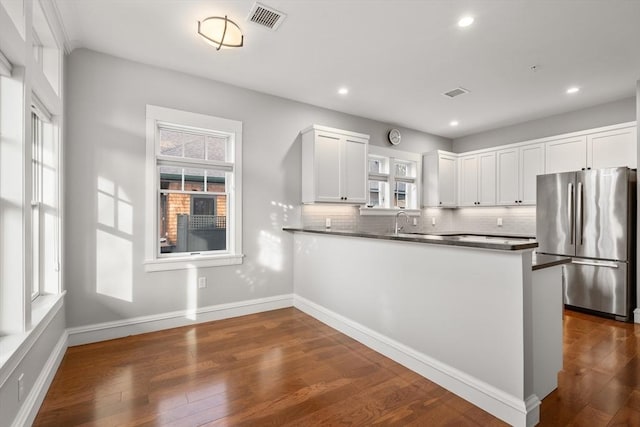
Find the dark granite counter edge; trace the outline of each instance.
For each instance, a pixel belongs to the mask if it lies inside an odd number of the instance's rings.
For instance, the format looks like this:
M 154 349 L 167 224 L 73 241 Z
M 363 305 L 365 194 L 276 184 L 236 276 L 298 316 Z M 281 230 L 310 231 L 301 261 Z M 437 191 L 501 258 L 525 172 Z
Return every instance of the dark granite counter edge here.
M 450 239 L 445 235 L 409 236 L 405 235 L 401 236 L 396 236 L 392 234 L 369 233 L 343 230 L 337 230 L 313 228 L 283 227 L 283 231 L 301 232 L 321 234 L 336 235 L 350 237 L 359 237 L 379 239 L 405 241 L 430 244 L 437 244 L 451 246 L 456 246 L 509 251 L 537 248 L 537 242 L 515 243 L 482 242 L 465 241 Z
M 538 270 L 552 267 L 569 263 L 572 261 L 570 257 L 541 254 L 536 253 L 533 257 L 532 262 L 532 270 Z

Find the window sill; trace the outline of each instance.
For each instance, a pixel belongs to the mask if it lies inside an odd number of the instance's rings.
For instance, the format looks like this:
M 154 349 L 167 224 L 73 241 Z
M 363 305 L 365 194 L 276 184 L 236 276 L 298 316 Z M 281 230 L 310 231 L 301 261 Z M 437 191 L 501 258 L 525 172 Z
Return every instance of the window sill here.
M 173 270 L 191 269 L 200 268 L 223 266 L 242 264 L 244 256 L 242 253 L 238 255 L 222 255 L 208 256 L 188 257 L 164 258 L 152 260 L 148 260 L 144 262 L 144 266 L 145 272 L 153 272 Z
M 65 292 L 58 294 L 46 294 L 38 296 L 32 303 L 32 327 L 25 332 L 0 336 L 0 385 L 5 383 L 7 379 L 13 372 L 46 328 L 55 315 L 62 306 Z
M 421 212 L 419 209 L 409 209 L 387 208 L 374 208 L 360 207 L 360 216 L 393 216 L 400 212 L 405 212 L 409 216 L 420 216 Z

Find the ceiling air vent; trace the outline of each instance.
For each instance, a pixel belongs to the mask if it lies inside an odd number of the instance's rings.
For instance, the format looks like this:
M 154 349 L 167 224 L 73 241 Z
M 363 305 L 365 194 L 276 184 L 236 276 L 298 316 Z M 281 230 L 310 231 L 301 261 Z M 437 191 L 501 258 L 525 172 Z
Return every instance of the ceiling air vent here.
M 268 28 L 272 30 L 276 30 L 286 18 L 286 14 L 278 11 L 263 4 L 255 2 L 251 9 L 248 18 L 249 21 Z
M 462 95 L 470 92 L 469 91 L 463 88 L 459 87 L 444 93 L 443 95 L 448 97 L 450 98 L 454 98 L 460 95 Z

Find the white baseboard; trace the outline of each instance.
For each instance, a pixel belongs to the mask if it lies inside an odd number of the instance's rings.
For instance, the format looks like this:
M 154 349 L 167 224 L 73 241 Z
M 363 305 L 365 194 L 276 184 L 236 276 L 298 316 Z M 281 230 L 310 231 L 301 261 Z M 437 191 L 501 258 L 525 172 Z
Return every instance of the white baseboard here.
M 67 348 L 68 334 L 64 331 L 42 369 L 28 395 L 21 407 L 12 424 L 12 427 L 20 427 L 32 425 L 54 377 L 62 360 Z
M 415 350 L 313 302 L 294 294 L 294 306 L 313 317 L 423 376 L 497 417 L 514 426 L 528 427 L 537 424 L 539 420 L 539 409 L 540 401 L 537 396 L 531 395 L 525 400 L 521 400 L 467 374 Z
M 293 306 L 293 294 L 286 294 L 277 296 L 204 307 L 193 310 L 184 310 L 102 323 L 66 329 L 69 336 L 68 345 L 72 346 L 102 341 L 150 332 L 235 317 L 284 308 Z
M 640 324 L 640 308 L 636 308 L 634 311 L 634 323 Z

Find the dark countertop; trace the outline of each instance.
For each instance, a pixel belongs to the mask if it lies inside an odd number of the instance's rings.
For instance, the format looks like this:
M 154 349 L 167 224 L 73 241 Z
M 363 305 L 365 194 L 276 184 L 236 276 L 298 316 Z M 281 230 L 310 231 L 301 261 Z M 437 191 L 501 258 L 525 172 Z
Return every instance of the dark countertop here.
M 572 262 L 570 257 L 541 254 L 534 252 L 532 258 L 532 270 L 537 270 L 551 267 L 559 265 L 566 264 Z
M 329 229 L 324 228 L 298 227 L 284 227 L 283 230 L 287 231 L 313 233 L 334 235 L 352 237 L 359 237 L 424 243 L 477 248 L 510 251 L 536 248 L 538 245 L 534 238 L 519 236 L 508 236 L 484 235 L 473 233 L 454 233 L 450 232 L 437 234 L 419 234 L 399 233 L 397 236 L 392 233 L 379 233 Z

